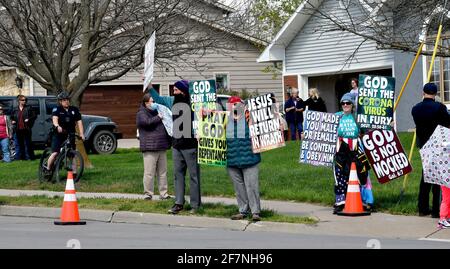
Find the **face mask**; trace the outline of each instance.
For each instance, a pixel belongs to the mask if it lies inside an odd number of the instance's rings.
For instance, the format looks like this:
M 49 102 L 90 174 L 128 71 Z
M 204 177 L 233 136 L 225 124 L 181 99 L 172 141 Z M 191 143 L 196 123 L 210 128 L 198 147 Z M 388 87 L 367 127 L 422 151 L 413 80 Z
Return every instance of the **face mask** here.
M 157 110 L 157 106 L 158 107 L 156 103 L 153 103 L 148 107 L 153 110 Z

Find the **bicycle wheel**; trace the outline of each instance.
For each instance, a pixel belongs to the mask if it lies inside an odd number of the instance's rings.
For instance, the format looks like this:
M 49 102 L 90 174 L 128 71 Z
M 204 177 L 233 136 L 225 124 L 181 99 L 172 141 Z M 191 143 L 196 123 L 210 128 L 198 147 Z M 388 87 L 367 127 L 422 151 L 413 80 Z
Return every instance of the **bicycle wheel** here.
M 57 162 L 55 168 L 54 177 L 56 182 L 65 182 L 67 178 L 68 172 L 70 170 L 72 170 L 75 184 L 79 181 L 83 173 L 84 169 L 84 161 L 81 155 L 78 151 L 71 150 L 65 158 L 60 158 Z
M 52 153 L 52 152 L 51 148 L 46 148 L 43 152 L 41 157 L 40 160 L 38 170 L 38 177 L 40 182 L 46 182 L 51 181 L 52 177 L 52 173 L 51 171 L 47 171 L 44 167 L 47 167 L 49 158 Z

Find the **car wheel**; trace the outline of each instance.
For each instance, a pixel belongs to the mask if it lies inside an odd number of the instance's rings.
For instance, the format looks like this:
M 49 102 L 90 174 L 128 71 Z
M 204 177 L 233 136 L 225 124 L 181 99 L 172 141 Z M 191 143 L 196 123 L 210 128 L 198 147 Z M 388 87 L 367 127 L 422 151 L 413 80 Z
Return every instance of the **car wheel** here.
M 97 132 L 94 137 L 92 141 L 92 145 L 91 148 L 95 153 L 102 154 L 111 154 L 116 151 L 117 145 L 117 141 L 113 133 L 109 131 L 105 130 L 100 130 L 102 131 Z

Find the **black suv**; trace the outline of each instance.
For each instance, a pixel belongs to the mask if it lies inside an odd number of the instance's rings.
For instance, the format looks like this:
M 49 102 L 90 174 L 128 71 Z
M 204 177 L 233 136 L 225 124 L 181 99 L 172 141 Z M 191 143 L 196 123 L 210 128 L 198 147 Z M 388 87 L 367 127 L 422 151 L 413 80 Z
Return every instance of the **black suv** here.
M 88 115 L 82 115 L 82 121 L 84 129 L 84 134 L 86 139 L 85 144 L 86 150 L 89 151 L 100 154 L 113 154 L 117 148 L 117 139 L 122 138 L 122 134 L 117 131 L 117 125 L 111 119 L 107 117 Z M 35 149 L 42 149 L 46 147 L 49 133 L 52 127 L 52 123 L 51 119 L 52 111 L 57 105 L 57 98 L 54 96 L 27 96 L 27 105 L 36 113 L 37 117 L 32 129 L 32 141 Z M 18 106 L 17 97 L 13 96 L 0 96 L 0 105 L 3 105 L 5 115 L 11 115 L 13 108 Z

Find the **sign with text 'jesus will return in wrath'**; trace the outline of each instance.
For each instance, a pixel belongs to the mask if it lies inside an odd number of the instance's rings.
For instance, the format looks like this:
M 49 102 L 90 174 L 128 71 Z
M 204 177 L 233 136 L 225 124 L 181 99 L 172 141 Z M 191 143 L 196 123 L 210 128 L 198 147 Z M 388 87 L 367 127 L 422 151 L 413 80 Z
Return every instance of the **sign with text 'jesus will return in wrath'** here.
M 326 113 L 307 110 L 304 114 L 304 129 L 303 131 L 305 136 L 303 142 L 302 140 L 300 155 L 300 162 L 317 166 L 326 166 L 331 167 L 333 163 L 333 159 L 336 152 L 337 138 L 337 130 L 340 117 L 333 113 Z
M 380 130 L 374 130 L 366 134 L 362 139 L 365 153 L 371 165 L 376 176 L 381 184 L 386 183 L 394 179 L 410 173 L 412 168 L 404 151 L 399 139 L 394 131 Z
M 250 115 L 249 127 L 252 144 L 253 153 L 258 153 L 281 147 L 285 146 L 285 143 L 283 133 L 280 122 L 280 116 L 276 108 L 276 106 L 270 94 L 266 94 L 258 97 L 249 99 L 247 102 L 247 110 Z
M 395 79 L 392 77 L 359 75 L 359 84 L 357 106 L 357 122 L 362 130 L 374 129 L 387 130 L 391 130 L 390 124 L 393 119 L 393 113 L 395 89 Z

